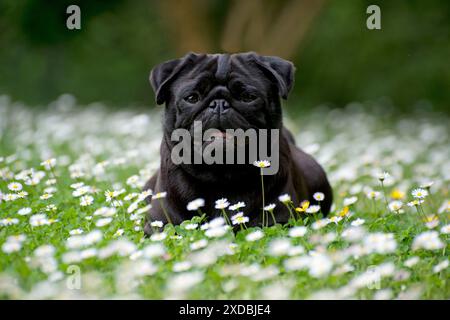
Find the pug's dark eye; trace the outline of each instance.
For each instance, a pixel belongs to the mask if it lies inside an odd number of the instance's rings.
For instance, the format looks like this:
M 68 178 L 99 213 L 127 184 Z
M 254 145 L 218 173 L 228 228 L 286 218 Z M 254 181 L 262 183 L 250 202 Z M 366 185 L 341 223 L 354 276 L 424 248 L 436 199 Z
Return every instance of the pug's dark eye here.
M 240 100 L 244 102 L 250 102 L 254 101 L 257 97 L 257 96 L 249 92 L 242 92 L 240 96 Z
M 199 94 L 195 93 L 193 93 L 184 98 L 184 100 L 192 104 L 193 104 L 199 101 L 200 97 Z

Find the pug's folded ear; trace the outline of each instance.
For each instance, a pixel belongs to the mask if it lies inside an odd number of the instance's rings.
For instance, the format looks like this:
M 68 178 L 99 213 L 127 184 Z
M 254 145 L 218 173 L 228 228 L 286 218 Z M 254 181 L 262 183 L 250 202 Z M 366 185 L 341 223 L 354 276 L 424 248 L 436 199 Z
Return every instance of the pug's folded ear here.
M 283 59 L 275 56 L 262 56 L 255 53 L 252 53 L 253 58 L 257 65 L 259 65 L 265 73 L 266 73 L 275 80 L 275 84 L 277 85 L 279 94 L 283 99 L 287 99 L 288 95 L 293 87 L 294 81 L 295 68 L 292 62 Z
M 176 79 L 180 72 L 188 66 L 193 64 L 197 62 L 199 58 L 203 57 L 204 55 L 190 52 L 181 58 L 167 61 L 156 66 L 151 70 L 149 79 L 152 87 L 155 93 L 156 101 L 158 105 L 165 103 L 169 98 L 169 87 L 171 82 Z

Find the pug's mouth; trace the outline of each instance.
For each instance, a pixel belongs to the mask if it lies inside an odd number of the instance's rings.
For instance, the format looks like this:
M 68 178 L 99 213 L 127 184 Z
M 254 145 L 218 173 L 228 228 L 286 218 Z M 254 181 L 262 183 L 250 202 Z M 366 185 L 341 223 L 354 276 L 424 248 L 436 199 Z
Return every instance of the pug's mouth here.
M 211 128 L 213 127 L 204 128 L 196 127 L 194 124 L 189 131 L 191 138 L 190 140 L 195 150 L 203 150 L 207 147 L 220 148 L 226 151 L 234 150 L 239 147 L 248 147 L 252 143 L 258 143 L 258 130 L 253 128 L 243 129 L 245 128 L 229 128 L 225 129 L 221 128 Z M 248 130 L 253 130 L 256 132 L 252 135 L 256 137 L 253 141 L 246 136 Z
M 215 131 L 209 136 L 215 139 L 223 139 L 227 140 L 234 139 L 235 135 L 230 133 L 227 133 L 226 130 L 222 130 L 218 129 L 218 131 Z
M 207 146 L 211 144 L 222 144 L 225 146 L 235 145 L 233 146 L 241 145 L 240 140 L 236 138 L 235 134 L 230 132 L 231 131 L 229 130 L 234 131 L 234 129 L 230 129 L 226 130 L 220 129 L 216 129 L 211 133 L 206 135 L 205 133 L 204 138 L 204 139 L 202 143 L 203 147 Z M 248 143 L 247 139 L 245 139 L 243 144 L 247 145 Z M 194 145 L 196 143 L 195 139 L 194 141 Z
M 191 136 L 194 147 L 200 147 L 204 148 L 211 145 L 211 147 L 215 146 L 220 147 L 221 144 L 225 150 L 234 147 L 246 147 L 252 143 L 257 143 L 257 141 L 250 141 L 249 135 L 257 138 L 253 140 L 258 140 L 260 130 L 257 126 L 253 125 L 242 116 L 236 116 L 235 120 L 228 118 L 217 118 L 213 116 L 204 118 L 199 117 L 189 125 L 189 132 Z
M 181 128 L 174 130 L 182 130 L 175 134 L 172 131 L 172 136 L 176 136 L 172 148 L 172 158 L 175 164 L 181 164 L 186 167 L 201 165 L 210 165 L 221 168 L 224 164 L 242 165 L 246 168 L 260 158 L 267 158 L 268 153 L 272 148 L 271 134 L 278 136 L 278 129 L 257 128 L 248 122 L 245 124 L 247 128 L 237 127 L 229 128 L 238 123 L 234 122 L 229 126 L 212 127 L 213 122 L 206 123 L 203 121 L 196 120 L 189 126 L 189 130 Z

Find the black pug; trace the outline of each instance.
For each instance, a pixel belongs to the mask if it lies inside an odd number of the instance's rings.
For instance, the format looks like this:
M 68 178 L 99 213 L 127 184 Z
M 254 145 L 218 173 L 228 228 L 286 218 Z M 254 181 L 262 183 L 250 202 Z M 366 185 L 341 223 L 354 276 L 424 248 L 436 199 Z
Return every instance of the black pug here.
M 202 198 L 206 201 L 202 210 L 209 218 L 221 215 L 221 210 L 215 209 L 215 200 L 226 197 L 231 204 L 241 201 L 247 205 L 242 209 L 249 218 L 248 226 L 262 225 L 262 199 L 260 169 L 250 163 L 238 165 L 216 164 L 212 165 L 200 164 L 174 164 L 171 158 L 171 151 L 176 142 L 171 141 L 171 135 L 174 129 L 183 128 L 192 132 L 194 120 L 202 122 L 203 130 L 210 128 L 217 128 L 222 131 L 229 129 L 279 129 L 279 170 L 275 175 L 264 175 L 265 204 L 273 203 L 278 204 L 274 211 L 277 224 L 287 222 L 290 216 L 288 209 L 277 200 L 279 196 L 286 193 L 290 195 L 295 206 L 304 200 L 316 203 L 312 196 L 316 192 L 323 192 L 326 198 L 320 204 L 323 215 L 329 213 L 332 200 L 332 190 L 323 169 L 312 157 L 296 147 L 292 134 L 283 126 L 280 98 L 286 99 L 293 85 L 295 68 L 291 62 L 272 56 L 263 56 L 251 52 L 232 54 L 202 54 L 190 53 L 182 58 L 168 61 L 156 66 L 150 73 L 150 82 L 155 92 L 157 105 L 165 103 L 164 134 L 160 149 L 161 162 L 159 170 L 146 184 L 145 189 L 150 189 L 154 192 L 167 192 L 166 198 L 151 201 L 152 206 L 145 228 L 146 235 L 153 233 L 149 221 L 159 220 L 167 223 L 164 210 L 169 216 L 172 223 L 179 224 L 184 220 L 192 218 L 197 212 L 188 211 L 185 206 L 194 199 Z M 163 200 L 164 208 L 160 207 Z

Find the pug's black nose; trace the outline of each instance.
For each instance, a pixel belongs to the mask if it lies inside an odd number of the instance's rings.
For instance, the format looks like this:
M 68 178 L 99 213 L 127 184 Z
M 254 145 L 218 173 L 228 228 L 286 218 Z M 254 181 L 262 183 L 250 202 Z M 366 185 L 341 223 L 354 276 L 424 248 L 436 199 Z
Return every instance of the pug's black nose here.
M 230 106 L 228 102 L 224 99 L 215 99 L 210 102 L 209 106 L 214 112 L 218 113 L 222 113 L 226 112 L 229 108 Z

